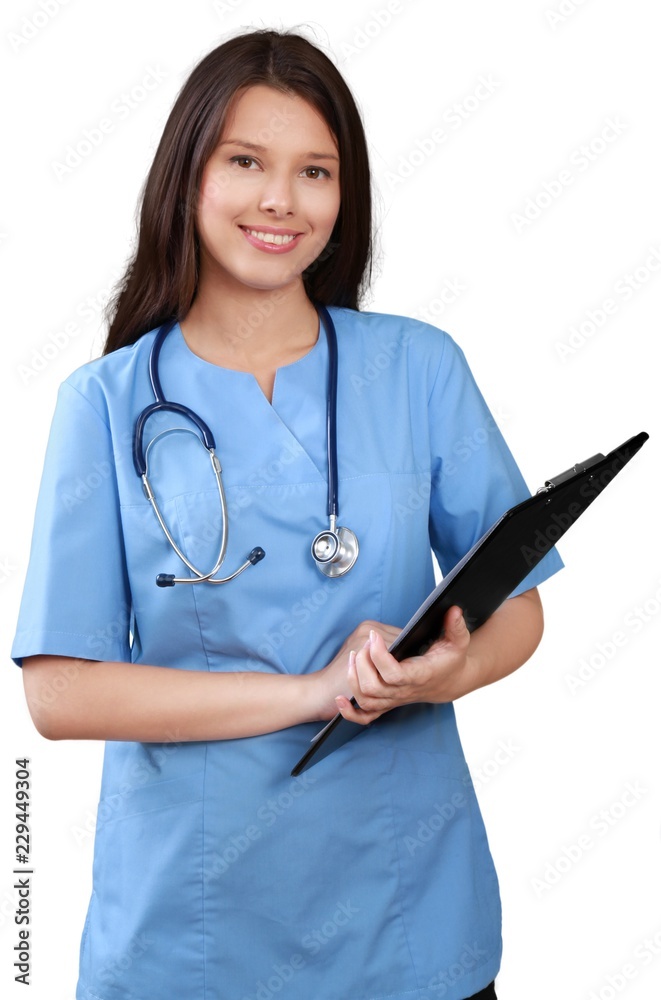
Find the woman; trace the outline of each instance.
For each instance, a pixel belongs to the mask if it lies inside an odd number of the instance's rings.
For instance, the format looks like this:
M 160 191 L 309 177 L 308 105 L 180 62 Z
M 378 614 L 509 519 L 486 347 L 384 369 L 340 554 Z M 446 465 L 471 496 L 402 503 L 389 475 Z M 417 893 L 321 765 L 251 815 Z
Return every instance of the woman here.
M 31 558 L 13 655 L 23 667 L 27 699 L 37 729 L 49 739 L 102 739 L 107 741 L 96 837 L 93 890 L 81 945 L 78 999 L 267 1000 L 276 995 L 304 1000 L 491 998 L 501 950 L 498 884 L 457 731 L 451 701 L 512 672 L 531 656 L 542 634 L 542 613 L 536 585 L 562 565 L 551 552 L 492 617 L 470 636 L 459 608 L 449 609 L 444 636 L 424 655 L 397 663 L 386 648 L 434 585 L 431 549 L 446 573 L 505 509 L 529 494 L 459 349 L 448 335 L 417 320 L 357 311 L 370 262 L 370 174 L 360 116 L 343 79 L 323 53 L 297 34 L 261 30 L 234 38 L 210 53 L 194 70 L 174 104 L 145 186 L 137 250 L 115 300 L 105 356 L 75 371 L 60 389 L 39 497 Z M 325 516 L 333 450 L 325 425 L 333 325 L 338 339 L 337 442 L 339 525 L 353 530 L 345 563 L 326 563 Z M 339 710 L 352 722 L 380 722 L 293 781 L 289 772 L 319 728 Z M 219 482 L 201 440 L 209 429 L 224 471 Z M 147 409 L 160 389 L 167 399 L 190 409 Z M 204 581 L 241 568 L 243 572 L 221 586 Z

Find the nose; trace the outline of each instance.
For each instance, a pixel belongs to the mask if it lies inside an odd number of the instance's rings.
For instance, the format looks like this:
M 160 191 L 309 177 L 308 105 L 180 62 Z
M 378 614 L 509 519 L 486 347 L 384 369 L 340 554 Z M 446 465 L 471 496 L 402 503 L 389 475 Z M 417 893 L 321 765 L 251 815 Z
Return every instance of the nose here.
M 283 172 L 265 172 L 264 181 L 260 194 L 259 208 L 262 210 L 278 217 L 284 217 L 295 213 L 295 197 L 292 179 Z

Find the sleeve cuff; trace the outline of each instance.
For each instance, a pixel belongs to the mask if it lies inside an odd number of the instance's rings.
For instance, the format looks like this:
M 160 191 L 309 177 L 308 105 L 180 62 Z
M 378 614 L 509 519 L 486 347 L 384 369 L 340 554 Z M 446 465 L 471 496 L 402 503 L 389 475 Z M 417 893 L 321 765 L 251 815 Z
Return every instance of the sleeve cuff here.
M 66 656 L 78 659 L 108 661 L 131 662 L 131 650 L 127 643 L 118 638 L 117 639 L 72 633 L 41 630 L 17 632 L 11 651 L 11 658 L 17 666 L 22 667 L 23 657 L 35 655 L 49 655 Z

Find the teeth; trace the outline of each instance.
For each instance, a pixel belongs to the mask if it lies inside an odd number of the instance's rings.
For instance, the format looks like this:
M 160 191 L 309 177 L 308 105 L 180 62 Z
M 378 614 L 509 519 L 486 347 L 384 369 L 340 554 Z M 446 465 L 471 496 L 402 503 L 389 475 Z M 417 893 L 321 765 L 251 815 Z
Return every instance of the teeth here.
M 295 237 L 294 235 L 280 234 L 266 233 L 250 229 L 248 232 L 255 237 L 267 243 L 272 243 L 278 245 L 290 243 Z

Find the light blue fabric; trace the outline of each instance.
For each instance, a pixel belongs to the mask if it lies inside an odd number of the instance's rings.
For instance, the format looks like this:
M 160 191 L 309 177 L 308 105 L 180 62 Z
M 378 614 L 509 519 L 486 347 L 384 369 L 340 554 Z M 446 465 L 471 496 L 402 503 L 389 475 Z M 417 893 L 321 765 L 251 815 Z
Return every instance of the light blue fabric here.
M 331 308 L 339 344 L 338 430 L 340 523 L 353 528 L 361 542 L 359 560 L 347 576 L 331 581 L 319 574 L 310 557 L 310 541 L 326 523 L 326 342 L 323 334 L 308 355 L 277 372 L 272 406 L 250 374 L 214 367 L 189 351 L 177 324 L 165 341 L 159 366 L 165 395 L 195 409 L 214 431 L 231 513 L 226 571 L 234 569 L 257 544 L 267 557 L 229 585 L 156 588 L 155 575 L 184 569 L 162 534 L 132 465 L 131 447 L 134 418 L 152 399 L 146 368 L 155 330 L 131 346 L 79 368 L 61 387 L 43 475 L 29 569 L 12 655 L 57 654 L 79 658 L 143 662 L 191 670 L 305 673 L 324 667 L 359 621 L 369 618 L 402 626 L 434 586 L 430 542 L 445 573 L 507 508 L 530 494 L 456 344 L 444 331 L 401 317 Z M 462 1000 L 487 985 L 498 971 L 501 951 L 500 908 L 497 881 L 451 706 L 415 706 L 393 712 L 296 780 L 288 774 L 320 726 L 309 723 L 255 738 L 199 743 L 107 742 L 96 838 L 93 891 L 83 937 L 77 1000 L 285 1000 Z M 166 517 L 192 562 L 210 569 L 218 547 L 219 503 L 207 456 L 190 434 L 174 433 L 158 440 L 150 452 L 150 476 Z M 553 549 L 517 590 L 517 594 L 543 581 L 563 565 Z M 151 419 L 145 439 L 182 421 L 168 416 Z

